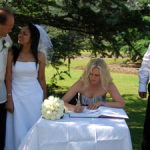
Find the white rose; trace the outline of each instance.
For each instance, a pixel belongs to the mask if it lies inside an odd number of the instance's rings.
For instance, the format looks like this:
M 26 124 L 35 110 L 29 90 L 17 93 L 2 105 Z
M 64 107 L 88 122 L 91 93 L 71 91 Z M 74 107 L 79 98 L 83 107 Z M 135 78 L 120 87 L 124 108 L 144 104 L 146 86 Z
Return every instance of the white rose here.
M 56 111 L 53 111 L 54 116 L 56 113 Z
M 56 120 L 55 115 L 52 115 L 51 118 L 51 120 Z
M 44 117 L 45 119 L 46 113 L 44 112 L 40 112 L 42 113 L 42 117 Z
M 57 109 L 58 112 L 62 112 L 62 109 L 60 108 Z
M 43 113 L 45 111 L 46 113 L 46 109 L 45 106 L 42 110 Z
M 50 107 L 52 111 L 55 109 L 52 105 L 51 107 Z
M 44 102 L 48 101 L 50 99 L 45 99 Z
M 55 104 L 55 102 L 52 106 L 55 108 L 53 109 L 57 108 Z
M 9 47 L 10 47 L 10 43 L 8 42 L 7 41 L 4 45 L 4 46 Z
M 59 103 L 59 107 L 62 107 L 60 108 L 64 107 L 64 104 L 63 103 Z
M 49 110 L 50 109 L 50 105 L 46 105 L 46 110 Z
M 64 113 L 63 112 L 59 112 L 59 113 L 61 117 Z
M 47 110 L 46 112 L 46 109 L 42 109 L 41 112 L 42 114 L 46 114 Z
M 57 110 L 63 112 L 64 108 L 60 107 L 59 106 L 59 110 Z
M 50 115 L 52 113 L 49 111 L 47 111 L 47 115 Z
M 48 99 L 45 99 L 42 105 L 41 114 L 42 112 L 42 117 L 44 117 L 46 119 L 56 120 L 57 118 L 57 120 L 61 118 L 60 117 L 63 115 L 64 105 L 64 101 L 62 100 L 58 97 L 49 96 Z
M 49 100 L 47 99 L 45 99 L 43 103 L 44 103 Z
M 64 113 L 62 112 L 58 114 L 60 114 L 60 116 L 63 116 Z
M 58 103 L 56 103 L 55 106 L 58 107 L 61 105 Z
M 49 96 L 48 99 L 53 101 L 54 97 L 53 96 Z
M 51 105 L 51 101 L 49 99 L 47 102 L 47 105 Z
M 50 105 L 53 106 L 55 102 L 52 100 L 48 100 L 50 101 Z
M 42 104 L 42 107 L 44 107 L 44 101 Z
M 56 111 L 60 111 L 59 110 L 58 106 L 57 108 L 55 108 Z
M 57 102 L 54 102 L 53 107 L 57 108 Z
M 51 115 L 52 115 L 50 111 L 47 111 L 46 115 L 48 119 L 51 119 Z
M 46 107 L 47 103 L 45 102 L 43 102 L 42 105 L 43 108 Z
M 46 116 L 43 118 L 50 119 L 48 115 L 44 115 Z
M 45 99 L 43 103 L 45 105 L 50 104 L 50 101 L 47 99 Z
M 44 117 L 48 114 L 46 112 L 42 112 L 42 117 Z
M 59 98 L 57 97 L 55 98 L 54 99 L 55 103 L 59 102 Z
M 59 120 L 61 116 L 59 115 L 61 114 L 56 114 L 55 116 L 57 120 Z
M 58 112 L 57 114 L 61 115 L 60 116 L 60 117 L 63 116 L 63 112 Z
M 60 107 L 59 110 L 62 111 L 64 110 L 64 107 Z

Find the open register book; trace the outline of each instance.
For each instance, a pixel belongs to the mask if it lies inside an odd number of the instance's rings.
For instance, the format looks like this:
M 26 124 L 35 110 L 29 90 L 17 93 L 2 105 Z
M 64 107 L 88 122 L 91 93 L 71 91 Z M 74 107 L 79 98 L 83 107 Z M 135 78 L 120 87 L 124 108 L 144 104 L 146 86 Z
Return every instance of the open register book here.
M 84 108 L 84 112 L 78 113 L 70 113 L 69 116 L 71 118 L 118 118 L 125 119 L 129 119 L 126 113 L 123 109 L 119 108 L 113 108 L 102 106 L 101 105 L 98 109 L 94 110 L 90 110 L 86 108 Z

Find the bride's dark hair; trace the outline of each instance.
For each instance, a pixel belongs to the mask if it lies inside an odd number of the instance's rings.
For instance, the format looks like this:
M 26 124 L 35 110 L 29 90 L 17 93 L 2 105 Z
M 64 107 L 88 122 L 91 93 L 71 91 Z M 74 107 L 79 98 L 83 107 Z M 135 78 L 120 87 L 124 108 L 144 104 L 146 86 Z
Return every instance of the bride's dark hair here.
M 39 30 L 38 30 L 36 26 L 35 27 L 32 23 L 28 23 L 26 24 L 22 27 L 28 26 L 30 33 L 31 33 L 31 37 L 30 37 L 32 41 L 30 49 L 32 54 L 33 54 L 34 57 L 36 61 L 36 67 L 38 63 L 38 47 L 40 36 Z M 22 45 L 20 43 L 19 47 L 15 47 L 15 46 L 12 47 L 13 51 L 13 56 L 14 66 L 22 49 Z

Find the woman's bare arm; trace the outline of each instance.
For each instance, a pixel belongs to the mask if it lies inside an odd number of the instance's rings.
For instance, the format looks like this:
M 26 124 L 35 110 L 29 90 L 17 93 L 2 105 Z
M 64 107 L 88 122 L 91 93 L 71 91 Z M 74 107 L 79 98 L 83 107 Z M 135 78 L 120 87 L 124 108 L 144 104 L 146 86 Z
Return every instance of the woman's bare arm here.
M 125 104 L 123 99 L 119 92 L 114 83 L 112 83 L 108 88 L 108 92 L 109 92 L 114 101 L 115 102 L 106 102 L 106 105 L 105 106 L 118 108 L 122 108 L 125 109 Z
M 125 105 L 122 97 L 118 91 L 115 85 L 114 84 L 113 82 L 108 88 L 107 92 L 110 93 L 111 97 L 113 98 L 114 102 L 107 102 L 106 101 L 105 106 L 110 107 L 117 108 L 121 108 L 125 109 Z M 103 106 L 103 102 L 102 101 L 99 101 L 95 102 L 91 104 L 89 104 L 87 108 L 90 109 L 95 109 L 99 107 L 99 106 Z
M 79 104 L 75 105 L 72 105 L 68 103 L 77 93 L 81 91 L 82 85 L 83 83 L 79 80 L 74 84 L 73 84 L 71 88 L 69 90 L 62 98 L 62 99 L 64 102 L 64 106 L 66 110 L 70 110 L 75 112 L 79 112 L 83 111 L 83 107 L 78 105 Z
M 41 52 L 40 51 L 38 55 L 39 57 L 39 67 L 38 76 L 38 80 L 43 90 L 44 94 L 44 99 L 43 100 L 47 98 L 46 84 L 45 77 L 45 57 L 43 53 Z

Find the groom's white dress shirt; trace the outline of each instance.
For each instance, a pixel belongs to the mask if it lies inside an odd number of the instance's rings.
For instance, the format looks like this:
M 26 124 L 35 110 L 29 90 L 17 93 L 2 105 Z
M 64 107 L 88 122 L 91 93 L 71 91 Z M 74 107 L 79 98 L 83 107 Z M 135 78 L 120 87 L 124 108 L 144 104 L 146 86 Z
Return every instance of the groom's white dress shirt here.
M 150 44 L 149 46 L 146 53 L 145 54 L 143 58 L 142 66 L 141 67 L 138 72 L 138 75 L 140 79 L 139 82 L 139 92 L 147 92 L 147 84 L 150 77 L 149 78 L 150 74 Z
M 12 43 L 12 42 L 8 34 L 6 37 L 4 37 L 0 38 L 0 104 L 3 103 L 7 101 L 7 95 L 5 83 L 4 84 L 6 70 L 7 60 L 8 51 L 9 47 L 7 47 L 2 50 L 3 46 L 3 40 L 5 40 L 5 42 L 9 42 L 11 47 Z

